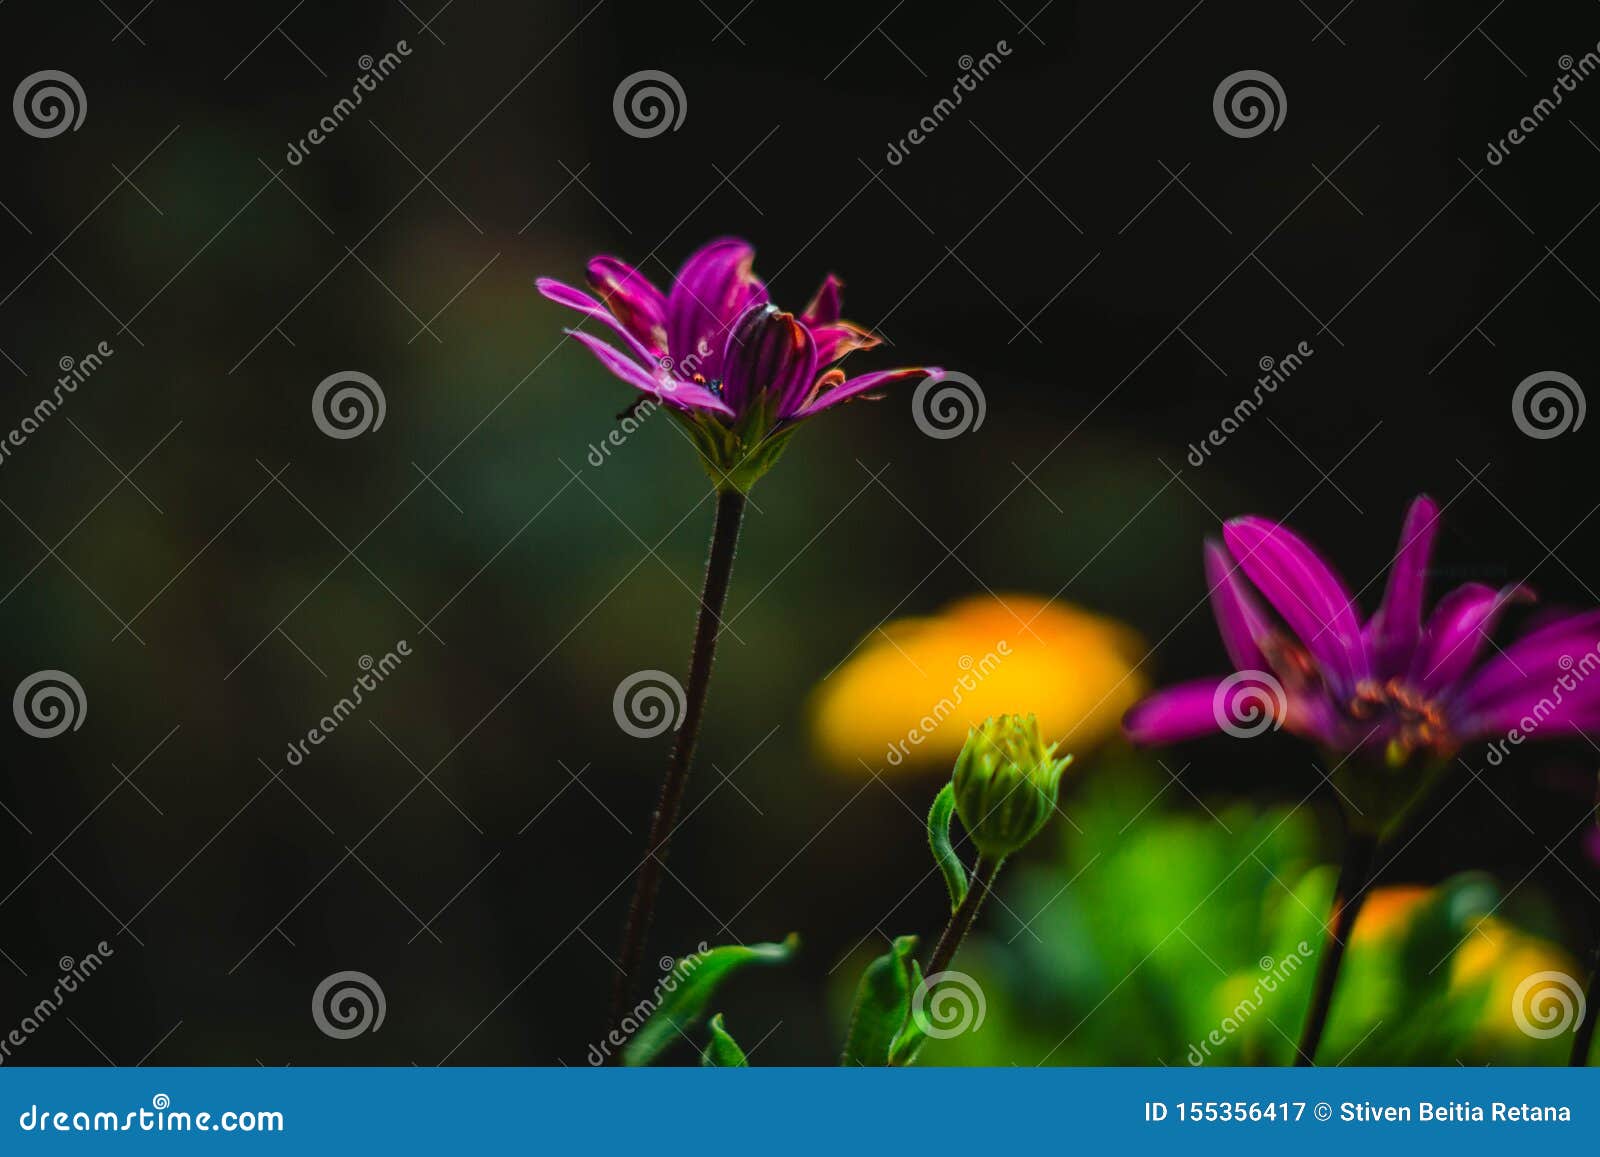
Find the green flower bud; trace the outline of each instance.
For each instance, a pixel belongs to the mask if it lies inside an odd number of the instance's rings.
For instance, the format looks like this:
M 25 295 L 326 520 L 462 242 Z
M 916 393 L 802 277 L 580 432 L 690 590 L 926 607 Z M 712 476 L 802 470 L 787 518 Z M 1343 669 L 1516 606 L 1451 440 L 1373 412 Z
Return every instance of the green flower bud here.
M 996 860 L 1023 848 L 1045 825 L 1055 809 L 1061 775 L 1073 757 L 1052 758 L 1058 744 L 1043 744 L 1035 715 L 992 717 L 971 730 L 952 771 L 956 812 L 982 855 Z

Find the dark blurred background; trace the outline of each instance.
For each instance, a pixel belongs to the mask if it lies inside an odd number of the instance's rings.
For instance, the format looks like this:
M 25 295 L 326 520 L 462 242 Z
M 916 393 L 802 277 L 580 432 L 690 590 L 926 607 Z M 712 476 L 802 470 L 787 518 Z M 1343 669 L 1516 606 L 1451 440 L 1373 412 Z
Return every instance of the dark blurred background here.
M 559 332 L 570 319 L 533 292 L 539 274 L 579 283 L 589 254 L 616 253 L 658 279 L 713 235 L 748 236 L 777 299 L 798 308 L 829 270 L 846 279 L 846 314 L 890 338 L 859 365 L 940 364 L 972 375 L 988 400 L 983 427 L 949 441 L 920 434 L 906 392 L 815 421 L 753 497 L 698 764 L 648 957 L 801 932 L 800 960 L 731 989 L 726 1004 L 757 1064 L 830 1062 L 836 1054 L 839 962 L 894 933 L 935 933 L 945 906 L 919 824 L 938 779 L 830 772 L 815 759 L 804 702 L 817 681 L 887 616 L 926 613 L 983 585 L 1060 597 L 1131 624 L 1156 647 L 1142 670 L 1155 683 L 1223 669 L 1203 592 L 1200 539 L 1236 512 L 1288 517 L 1363 587 L 1388 563 L 1406 501 L 1425 490 L 1447 504 L 1436 585 L 1528 577 L 1549 603 L 1593 604 L 1599 546 L 1591 424 L 1543 441 L 1512 422 L 1511 393 L 1531 373 L 1558 369 L 1593 388 L 1600 299 L 1600 81 L 1589 80 L 1497 166 L 1485 155 L 1600 37 L 1594 4 L 1251 2 L 695 3 L 235 5 L 104 0 L 4 7 L 5 85 L 47 68 L 72 74 L 88 100 L 81 128 L 44 140 L 5 124 L 0 427 L 15 428 L 73 360 L 106 341 L 115 352 L 0 468 L 0 619 L 7 690 L 40 668 L 72 672 L 88 698 L 83 726 L 49 742 L 0 728 L 0 1031 L 48 995 L 58 962 L 108 941 L 115 957 L 10 1063 L 578 1064 L 600 1030 L 623 906 L 668 746 L 617 729 L 612 690 L 642 667 L 683 672 L 710 518 L 709 486 L 682 437 L 657 419 L 592 465 L 629 393 Z M 1592 801 L 1593 746 L 1528 746 L 1466 787 L 1385 877 L 1429 884 L 1471 867 L 1551 898 L 1552 935 L 1579 953 L 1592 933 L 1574 826 Z M 1165 758 L 1197 795 L 1293 805 L 1317 783 L 1312 752 L 1286 738 L 1198 744 Z M 349 968 L 381 980 L 389 1012 L 380 1032 L 331 1041 L 307 1014 L 318 981 Z M 311 420 L 312 390 L 342 369 L 371 374 L 387 398 L 384 425 L 349 441 L 326 437 Z M 1282 127 L 1246 140 L 1222 132 L 1211 109 L 1217 83 L 1243 68 L 1270 72 L 1288 98 Z M 643 140 L 621 131 L 611 102 L 622 78 L 648 68 L 675 76 L 688 103 L 680 128 Z M 413 652 L 331 739 L 293 767 L 286 747 L 402 638 Z M 1185 458 L 1274 360 L 1304 342 L 1315 354 L 1199 468 Z M 285 154 L 399 40 L 411 54 L 299 165 Z M 899 165 L 885 155 L 999 41 L 1011 54 Z

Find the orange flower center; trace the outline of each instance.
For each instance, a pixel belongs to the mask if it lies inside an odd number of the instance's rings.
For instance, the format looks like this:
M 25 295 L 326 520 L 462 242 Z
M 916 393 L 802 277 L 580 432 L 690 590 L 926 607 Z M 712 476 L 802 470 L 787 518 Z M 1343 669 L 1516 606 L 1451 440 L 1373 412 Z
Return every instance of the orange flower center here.
M 1427 698 L 1398 677 L 1386 681 L 1364 680 L 1357 685 L 1355 695 L 1347 707 L 1348 714 L 1355 720 L 1389 723 L 1393 729 L 1388 745 L 1391 761 L 1402 764 L 1415 751 L 1424 750 L 1437 754 L 1445 753 L 1452 747 L 1446 717 L 1439 704 Z

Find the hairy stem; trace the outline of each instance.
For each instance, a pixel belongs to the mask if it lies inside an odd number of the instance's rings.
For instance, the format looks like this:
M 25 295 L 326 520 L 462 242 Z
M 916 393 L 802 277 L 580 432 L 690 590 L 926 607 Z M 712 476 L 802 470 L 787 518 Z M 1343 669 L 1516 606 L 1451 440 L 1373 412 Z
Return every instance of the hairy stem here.
M 1586 1015 L 1575 1031 L 1569 1064 L 1574 1067 L 1586 1067 L 1595 1033 L 1596 1018 L 1600 1015 L 1600 944 L 1591 952 L 1590 965 L 1590 975 L 1586 996 Z
M 719 493 L 699 614 L 691 653 L 683 717 L 678 728 L 640 864 L 625 924 L 617 976 L 612 993 L 611 1024 L 619 1023 L 627 1009 L 644 948 L 670 844 L 679 813 L 702 720 L 717 640 L 722 626 L 722 613 L 730 582 L 738 536 L 746 502 L 744 494 L 733 488 Z
M 1376 837 L 1351 832 L 1347 837 L 1343 862 L 1337 883 L 1328 925 L 1328 935 L 1316 974 L 1312 999 L 1294 1063 L 1298 1067 L 1312 1065 L 1330 1013 L 1336 983 L 1343 956 L 1372 875 L 1378 844 Z
M 962 902 L 952 915 L 933 951 L 924 974 L 929 977 L 947 970 L 961 944 L 970 930 L 980 909 L 990 890 L 1003 862 L 1003 858 L 990 860 L 980 855 L 974 866 L 971 884 Z

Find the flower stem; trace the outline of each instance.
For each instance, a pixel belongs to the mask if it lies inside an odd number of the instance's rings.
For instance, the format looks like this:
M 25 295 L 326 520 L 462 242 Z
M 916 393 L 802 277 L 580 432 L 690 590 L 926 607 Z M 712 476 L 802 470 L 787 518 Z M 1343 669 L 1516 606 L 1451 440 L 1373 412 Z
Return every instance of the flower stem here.
M 1337 883 L 1328 925 L 1328 935 L 1315 978 L 1312 1000 L 1294 1061 L 1296 1067 L 1312 1065 L 1329 1016 L 1340 965 L 1371 877 L 1378 846 L 1377 837 L 1360 833 L 1347 834 L 1343 861 Z
M 746 499 L 744 493 L 732 488 L 719 492 L 708 561 L 691 655 L 683 716 L 679 724 L 629 906 L 611 1005 L 611 1024 L 619 1023 L 627 1007 L 645 944 L 671 840 L 683 798 L 701 722 Z
M 1590 966 L 1590 975 L 1585 1001 L 1586 1015 L 1575 1031 L 1573 1045 L 1569 1063 L 1573 1067 L 1586 1067 L 1592 1043 L 1595 1035 L 1596 1019 L 1600 1014 L 1600 944 L 1591 953 Z
M 961 944 L 968 933 L 1003 863 L 1003 858 L 992 860 L 980 855 L 974 865 L 971 884 L 964 898 L 951 917 L 940 938 L 926 967 L 925 975 L 930 977 L 947 970 Z

